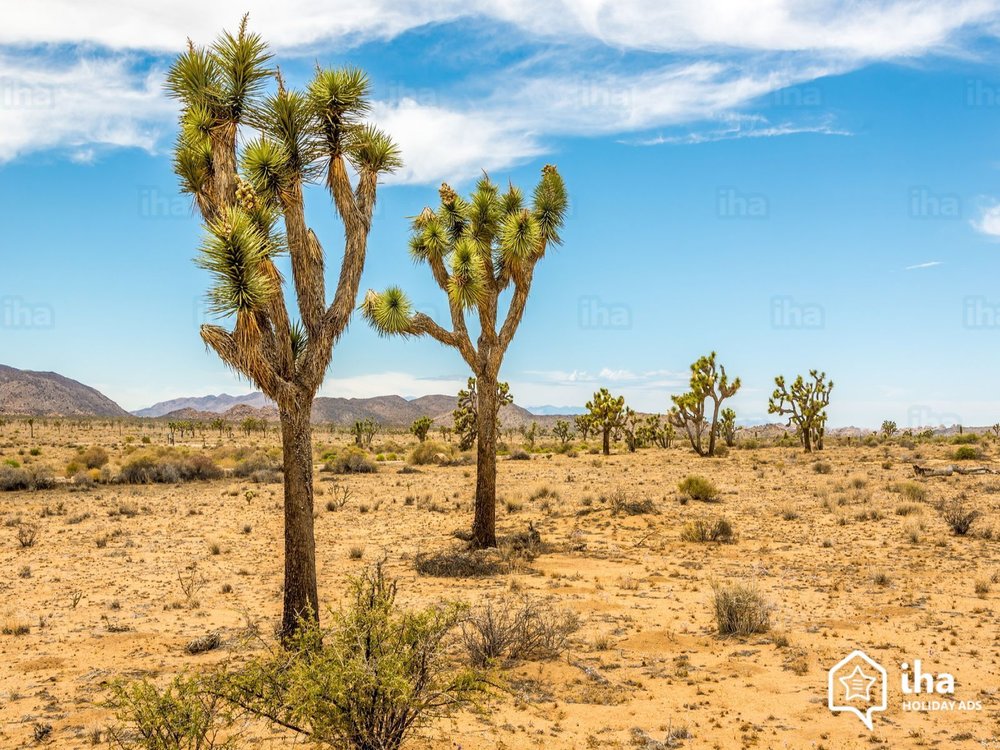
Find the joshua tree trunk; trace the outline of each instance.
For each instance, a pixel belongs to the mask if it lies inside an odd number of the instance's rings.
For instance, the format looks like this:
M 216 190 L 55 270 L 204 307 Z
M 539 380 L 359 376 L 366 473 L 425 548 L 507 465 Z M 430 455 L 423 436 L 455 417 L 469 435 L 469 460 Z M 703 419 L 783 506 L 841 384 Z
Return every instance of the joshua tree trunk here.
M 477 380 L 478 417 L 477 448 L 477 477 L 473 531 L 473 543 L 476 548 L 496 547 L 496 464 L 498 403 L 497 398 L 498 379 L 488 373 L 481 373 Z
M 808 453 L 812 453 L 811 431 L 811 427 L 807 428 L 802 430 L 801 429 L 804 452 Z
M 298 618 L 312 618 L 318 614 L 318 601 L 313 514 L 312 451 L 310 418 L 312 398 L 306 396 L 289 407 L 280 409 L 280 416 L 283 450 L 284 486 L 284 563 L 285 567 L 284 602 L 281 631 L 284 636 L 296 631 Z
M 611 430 L 610 426 L 605 426 L 603 429 L 603 455 L 608 456 L 610 453 L 610 434 Z
M 713 414 L 709 438 L 709 445 L 707 455 L 711 457 L 715 455 L 715 450 L 717 435 L 719 411 L 720 411 L 720 401 L 713 399 L 714 405 Z

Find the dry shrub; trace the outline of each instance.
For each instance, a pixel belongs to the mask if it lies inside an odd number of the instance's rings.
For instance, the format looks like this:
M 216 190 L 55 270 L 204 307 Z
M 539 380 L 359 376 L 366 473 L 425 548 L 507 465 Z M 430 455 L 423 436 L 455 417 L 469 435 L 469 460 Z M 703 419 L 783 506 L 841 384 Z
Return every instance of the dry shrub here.
M 32 491 L 50 489 L 55 486 L 55 479 L 52 470 L 44 466 L 31 466 L 26 468 L 14 467 L 4 464 L 0 469 L 0 491 L 11 491 L 28 490 Z
M 518 661 L 555 658 L 564 650 L 568 637 L 579 628 L 579 621 L 574 613 L 552 609 L 547 602 L 527 597 L 515 598 L 503 598 L 486 604 L 471 613 L 462 624 L 463 639 L 472 664 L 477 667 Z
M 719 634 L 726 635 L 745 636 L 767 632 L 770 627 L 770 614 L 772 607 L 754 585 L 739 582 L 725 585 L 713 585 L 715 617 Z
M 441 465 L 450 463 L 452 456 L 452 450 L 448 447 L 438 442 L 427 440 L 417 445 L 411 452 L 408 459 L 409 463 L 415 465 L 421 465 L 436 464 Z
M 656 513 L 656 507 L 652 500 L 647 498 L 640 500 L 633 500 L 629 499 L 625 491 L 619 488 L 608 498 L 609 506 L 614 515 L 639 515 Z
M 981 515 L 976 509 L 970 509 L 962 500 L 957 500 L 944 504 L 941 510 L 942 517 L 956 535 L 962 536 L 966 535 L 975 521 Z
M 223 476 L 223 471 L 209 456 L 199 453 L 189 453 L 182 450 L 167 448 L 163 448 L 136 453 L 126 462 L 117 478 L 118 482 L 128 484 L 173 483 L 189 481 L 218 479 Z
M 703 543 L 707 542 L 732 543 L 736 541 L 736 536 L 730 521 L 724 517 L 719 517 L 714 519 L 697 519 L 686 523 L 681 529 L 680 536 L 682 541 Z

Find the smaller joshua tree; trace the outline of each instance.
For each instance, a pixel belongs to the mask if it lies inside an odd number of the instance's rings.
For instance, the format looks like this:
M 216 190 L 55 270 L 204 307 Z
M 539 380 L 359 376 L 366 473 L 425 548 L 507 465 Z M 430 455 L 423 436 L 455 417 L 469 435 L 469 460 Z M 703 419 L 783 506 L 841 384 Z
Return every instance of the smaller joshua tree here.
M 437 212 L 428 206 L 413 220 L 410 250 L 415 259 L 428 265 L 438 286 L 448 295 L 451 330 L 424 314 L 414 312 L 402 291 L 394 286 L 381 293 L 369 291 L 360 310 L 380 334 L 410 336 L 427 335 L 459 352 L 480 385 L 477 403 L 477 478 L 472 543 L 476 548 L 496 547 L 496 416 L 500 405 L 496 398 L 502 361 L 522 320 L 532 286 L 535 267 L 550 247 L 561 243 L 560 232 L 568 206 L 566 188 L 555 165 L 546 165 L 529 201 L 512 183 L 504 193 L 485 174 L 467 200 L 446 184 L 441 185 Z M 465 315 L 474 313 L 479 333 L 475 345 L 470 337 Z
M 625 403 L 624 396 L 615 397 L 605 388 L 601 388 L 586 405 L 589 413 L 589 421 L 592 431 L 602 436 L 602 449 L 604 455 L 610 455 L 611 435 L 620 430 L 624 424 L 625 414 Z
M 591 419 L 589 414 L 581 414 L 574 417 L 574 423 L 577 431 L 580 435 L 582 440 L 586 441 L 589 435 L 593 430 Z
M 896 422 L 889 420 L 884 420 L 881 426 L 881 432 L 884 440 L 889 440 L 899 431 Z
M 720 420 L 718 425 L 719 433 L 727 447 L 733 447 L 735 444 L 736 426 L 735 422 L 736 414 L 734 410 L 730 408 L 725 408 L 720 413 Z
M 794 424 L 805 452 L 812 452 L 814 447 L 818 450 L 822 449 L 827 416 L 826 411 L 834 384 L 832 380 L 827 382 L 825 373 L 814 369 L 809 372 L 809 383 L 799 374 L 789 389 L 782 375 L 775 378 L 776 387 L 769 401 L 768 413 L 789 416 L 789 425 Z
M 427 435 L 433 424 L 433 420 L 427 416 L 422 416 L 414 421 L 411 425 L 410 432 L 417 437 L 418 441 L 422 443 L 426 440 Z
M 454 427 L 455 433 L 459 435 L 459 449 L 464 451 L 470 449 L 475 443 L 479 434 L 478 423 L 479 416 L 478 395 L 478 383 L 475 377 L 468 379 L 467 388 L 459 391 L 457 408 L 453 411 Z M 498 432 L 500 424 L 499 415 L 499 409 L 513 402 L 513 398 L 509 391 L 509 385 L 505 382 L 497 383 L 497 393 L 496 397 L 498 406 L 495 418 L 496 428 Z
M 685 430 L 693 449 L 700 456 L 714 456 L 721 404 L 739 390 L 741 383 L 739 378 L 729 381 L 725 367 L 716 364 L 716 354 L 713 350 L 707 357 L 703 356 L 691 365 L 690 389 L 687 393 L 671 396 L 674 406 L 668 417 L 672 425 Z M 711 400 L 711 421 L 707 419 L 707 404 Z M 707 430 L 709 443 L 706 450 L 703 443 L 703 437 Z
M 571 440 L 573 436 L 573 429 L 569 421 L 564 419 L 558 419 L 553 429 L 553 433 L 557 439 L 559 439 L 561 445 L 567 445 Z

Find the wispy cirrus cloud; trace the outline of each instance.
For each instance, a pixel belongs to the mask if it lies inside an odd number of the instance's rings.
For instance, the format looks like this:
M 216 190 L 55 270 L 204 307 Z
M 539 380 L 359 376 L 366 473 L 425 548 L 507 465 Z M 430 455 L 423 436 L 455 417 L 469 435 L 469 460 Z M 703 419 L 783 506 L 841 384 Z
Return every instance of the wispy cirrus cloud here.
M 917 270 L 930 268 L 939 266 L 944 264 L 940 261 L 929 261 L 921 263 L 907 266 L 903 270 Z

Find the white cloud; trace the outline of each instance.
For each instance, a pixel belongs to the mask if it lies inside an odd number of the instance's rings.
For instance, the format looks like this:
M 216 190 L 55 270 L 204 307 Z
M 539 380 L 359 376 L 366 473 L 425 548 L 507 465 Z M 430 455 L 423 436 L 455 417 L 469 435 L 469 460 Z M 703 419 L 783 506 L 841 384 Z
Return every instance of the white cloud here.
M 60 59 L 42 55 L 14 56 L 0 53 L 0 162 L 7 161 L 25 153 L 50 148 L 70 148 L 75 161 L 87 162 L 94 158 L 96 147 L 136 147 L 153 151 L 165 129 L 164 124 L 175 108 L 161 93 L 160 76 L 157 72 L 136 73 L 128 57 Z
M 200 42 L 214 37 L 220 29 L 233 27 L 248 10 L 255 28 L 264 30 L 276 48 L 304 47 L 326 41 L 361 40 L 391 37 L 429 23 L 476 17 L 503 21 L 534 35 L 561 41 L 582 38 L 619 48 L 666 52 L 728 49 L 827 52 L 859 58 L 909 56 L 948 46 L 955 31 L 969 25 L 994 23 L 998 5 L 994 0 L 886 0 L 876 3 L 845 3 L 840 0 L 765 0 L 753 3 L 737 0 L 672 1 L 654 0 L 564 0 L 542 4 L 528 0 L 438 0 L 435 4 L 410 0 L 341 0 L 336 3 L 319 3 L 314 0 L 289 0 L 280 4 L 258 0 L 218 0 L 209 4 L 195 0 L 177 0 L 168 4 L 132 3 L 121 0 L 36 0 L 5 11 L 0 44 L 91 43 L 115 49 L 179 50 L 188 36 Z
M 437 378 L 419 377 L 409 373 L 389 371 L 348 377 L 328 377 L 319 391 L 319 396 L 350 398 L 364 398 L 388 395 L 400 395 L 408 398 L 439 394 L 457 394 L 458 390 L 466 387 L 468 377 L 443 377 Z
M 667 2 L 660 0 L 564 0 L 550 3 L 441 0 L 433 5 L 410 0 L 343 0 L 333 5 L 297 0 L 278 5 L 257 0 L 131 4 L 118 0 L 37 0 L 5 15 L 0 31 L 0 80 L 4 96 L 21 105 L 0 107 L 0 163 L 36 150 L 61 148 L 79 162 L 93 161 L 107 147 L 137 147 L 154 151 L 174 128 L 173 107 L 161 90 L 162 72 L 140 74 L 130 51 L 175 52 L 188 38 L 207 43 L 249 9 L 252 28 L 260 30 L 278 53 L 312 57 L 317 50 L 373 39 L 389 39 L 426 24 L 477 18 L 510 24 L 495 32 L 515 40 L 542 40 L 553 46 L 515 67 L 475 77 L 477 96 L 461 89 L 438 88 L 431 103 L 403 95 L 376 103 L 374 115 L 400 141 L 407 165 L 391 182 L 421 184 L 472 177 L 482 168 L 500 170 L 547 152 L 556 137 L 642 134 L 660 128 L 696 127 L 694 132 L 639 138 L 636 143 L 690 143 L 733 138 L 777 136 L 802 132 L 844 134 L 829 120 L 771 122 L 742 112 L 756 99 L 782 88 L 849 71 L 870 61 L 958 51 L 962 33 L 994 33 L 1000 0 L 888 0 L 875 4 L 848 4 L 827 0 L 804 3 L 795 0 Z M 77 50 L 105 49 L 99 57 L 67 59 L 31 52 L 40 45 L 71 45 Z M 625 59 L 618 50 L 654 53 Z M 53 106 L 34 106 L 48 97 Z
M 984 208 L 979 219 L 973 220 L 972 224 L 975 229 L 982 233 L 991 237 L 1000 238 L 1000 202 L 996 202 Z
M 929 268 L 938 266 L 944 264 L 940 261 L 931 261 L 908 266 L 905 267 L 904 270 L 915 270 Z

